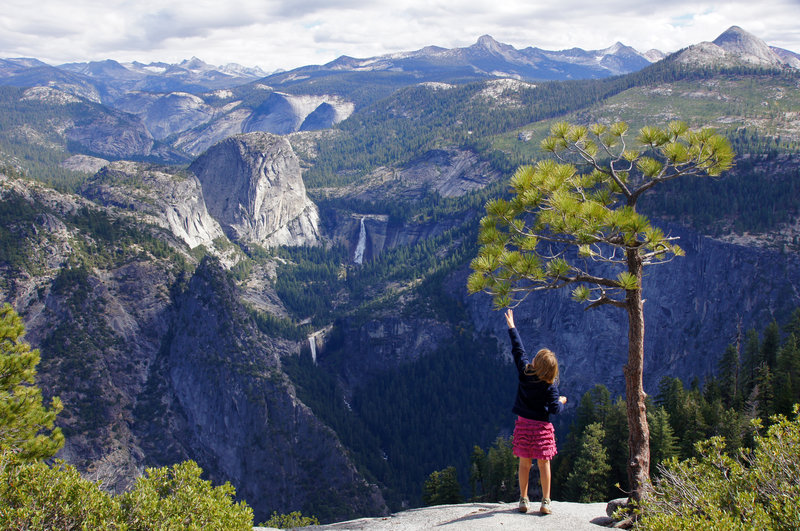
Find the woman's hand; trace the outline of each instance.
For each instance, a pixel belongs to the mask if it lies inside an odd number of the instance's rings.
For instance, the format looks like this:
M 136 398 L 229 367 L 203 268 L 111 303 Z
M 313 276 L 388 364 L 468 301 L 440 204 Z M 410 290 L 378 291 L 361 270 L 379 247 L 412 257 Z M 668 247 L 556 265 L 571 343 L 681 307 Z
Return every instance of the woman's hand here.
M 561 404 L 566 404 L 567 400 L 567 397 L 565 396 L 559 396 L 559 399 L 558 399 Z
M 513 311 L 512 309 L 508 309 L 504 315 L 509 329 L 511 329 L 515 328 L 514 320 L 513 315 Z

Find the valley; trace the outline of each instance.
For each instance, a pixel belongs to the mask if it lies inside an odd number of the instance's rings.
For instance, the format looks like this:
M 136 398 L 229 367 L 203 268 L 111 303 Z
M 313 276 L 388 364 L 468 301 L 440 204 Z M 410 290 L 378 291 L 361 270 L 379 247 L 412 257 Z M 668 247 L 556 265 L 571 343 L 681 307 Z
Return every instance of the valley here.
M 737 153 L 735 167 L 720 179 L 676 181 L 647 197 L 642 209 L 658 227 L 679 238 L 686 256 L 647 271 L 645 279 L 645 387 L 654 396 L 663 377 L 702 382 L 715 374 L 727 345 L 740 343 L 745 331 L 785 322 L 800 304 L 800 157 L 800 71 L 787 62 L 757 63 L 741 51 L 742 35 L 735 30 L 716 44 L 732 61 L 698 64 L 692 48 L 653 63 L 618 46 L 606 52 L 629 53 L 630 66 L 601 70 L 587 59 L 570 67 L 576 79 L 556 80 L 529 65 L 524 82 L 494 75 L 544 51 L 510 49 L 488 37 L 459 52 L 466 63 L 441 67 L 442 50 L 421 50 L 409 57 L 362 62 L 346 57 L 328 65 L 269 75 L 254 74 L 215 84 L 190 76 L 174 86 L 148 74 L 88 89 L 100 76 L 72 66 L 80 91 L 19 71 L 0 87 L 0 297 L 24 317 L 28 341 L 43 353 L 38 377 L 46 397 L 60 396 L 66 407 L 58 419 L 68 441 L 59 456 L 113 491 L 124 491 L 144 468 L 194 459 L 214 482 L 230 481 L 262 521 L 272 513 L 299 510 L 330 522 L 419 506 L 423 481 L 433 471 L 457 464 L 464 485 L 472 451 L 511 433 L 514 374 L 504 320 L 486 295 L 467 295 L 466 282 L 487 200 L 506 194 L 513 169 L 543 157 L 539 143 L 556 119 L 579 123 L 627 121 L 633 129 L 680 119 L 695 127 L 709 125 L 729 137 Z M 556 427 L 564 438 L 582 395 L 601 383 L 615 396 L 623 392 L 627 322 L 623 311 L 609 307 L 588 311 L 559 291 L 530 297 L 517 309 L 517 323 L 530 350 L 546 344 L 561 356 L 563 393 L 572 401 Z M 476 53 L 486 69 L 466 67 Z

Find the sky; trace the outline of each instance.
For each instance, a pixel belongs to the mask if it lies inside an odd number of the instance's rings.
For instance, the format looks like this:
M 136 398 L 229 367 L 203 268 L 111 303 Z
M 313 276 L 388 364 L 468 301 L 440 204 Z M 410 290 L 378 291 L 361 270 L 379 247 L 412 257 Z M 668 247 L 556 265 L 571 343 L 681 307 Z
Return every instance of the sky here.
M 418 49 L 430 45 L 451 48 L 469 46 L 485 33 L 518 49 L 530 46 L 551 50 L 579 47 L 588 50 L 604 49 L 619 41 L 642 52 L 655 48 L 668 53 L 701 41 L 711 41 L 734 24 L 772 45 L 800 53 L 800 0 L 731 0 L 713 3 L 696 0 L 547 0 L 169 0 L 4 0 L 0 16 L 0 58 L 34 57 L 50 64 L 104 60 L 177 63 L 194 56 L 214 65 L 234 63 L 271 71 L 330 62 L 343 54 L 360 58 Z

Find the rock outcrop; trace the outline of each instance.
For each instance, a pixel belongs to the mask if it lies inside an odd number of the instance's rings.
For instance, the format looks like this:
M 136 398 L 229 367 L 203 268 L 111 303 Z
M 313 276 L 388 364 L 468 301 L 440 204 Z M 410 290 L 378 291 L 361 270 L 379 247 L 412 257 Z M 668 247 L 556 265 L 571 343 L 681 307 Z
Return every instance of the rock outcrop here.
M 273 91 L 260 106 L 255 109 L 242 126 L 244 132 L 260 131 L 281 134 L 286 134 L 302 130 L 310 130 L 328 128 L 349 116 L 354 111 L 354 105 L 336 96 L 292 95 Z
M 706 66 L 748 66 L 775 67 L 786 66 L 796 67 L 795 62 L 783 58 L 768 46 L 765 42 L 737 26 L 732 26 L 712 42 L 702 42 L 678 52 L 676 59 L 679 63 Z
M 266 246 L 316 244 L 319 238 L 319 215 L 316 207 L 306 194 L 298 159 L 286 138 L 266 133 L 252 133 L 232 137 L 215 145 L 197 159 L 189 168 L 200 180 L 208 210 L 220 223 L 229 237 L 242 242 L 251 242 Z
M 183 294 L 176 299 L 175 313 L 161 357 L 155 363 L 147 386 L 168 390 L 159 398 L 141 396 L 146 407 L 159 407 L 158 400 L 166 400 L 166 407 L 156 420 L 145 415 L 135 419 L 148 443 L 145 448 L 165 462 L 171 462 L 175 457 L 195 459 L 215 482 L 230 481 L 254 509 L 257 521 L 266 519 L 273 510 L 284 512 L 301 506 L 307 514 L 319 510 L 320 499 L 331 510 L 340 514 L 385 514 L 387 509 L 379 490 L 360 475 L 333 431 L 317 419 L 296 396 L 293 385 L 281 369 L 281 357 L 297 351 L 297 344 L 264 336 L 241 305 L 223 270 L 208 258 L 198 268 Z M 171 425 L 158 439 L 159 425 Z
M 183 92 L 177 92 L 166 94 L 157 94 L 138 92 L 131 92 L 113 103 L 116 108 L 136 115 L 140 117 L 154 138 L 162 140 L 173 134 L 182 132 L 208 122 L 215 114 L 215 110 L 198 96 Z
M 469 150 L 447 149 L 436 149 L 424 153 L 400 167 L 379 167 L 366 178 L 367 186 L 353 194 L 357 199 L 368 201 L 379 199 L 395 199 L 412 200 L 420 198 L 429 193 L 435 193 L 443 197 L 458 197 L 481 188 L 500 178 L 500 174 L 487 161 L 479 159 L 475 153 Z
M 506 531 L 526 531 L 532 529 L 544 531 L 595 531 L 611 525 L 615 522 L 605 514 L 606 503 L 576 503 L 552 501 L 553 515 L 544 516 L 538 512 L 538 504 L 534 503 L 534 509 L 524 515 L 517 510 L 517 503 L 473 503 L 442 505 L 413 509 L 392 514 L 387 518 L 366 518 L 323 525 L 304 527 L 308 531 L 338 530 L 401 531 L 413 531 L 443 527 L 462 529 L 502 529 Z M 267 531 L 268 528 L 254 528 L 254 531 Z
M 286 513 L 297 510 L 334 520 L 387 513 L 381 492 L 359 473 L 335 433 L 298 399 L 293 385 L 282 369 L 282 359 L 300 352 L 300 343 L 263 334 L 239 299 L 240 293 L 217 260 L 208 256 L 192 273 L 171 259 L 178 245 L 169 238 L 157 240 L 141 216 L 121 215 L 117 207 L 100 207 L 86 199 L 0 175 L 0 206 L 17 214 L 2 228 L 19 237 L 0 259 L 0 300 L 11 303 L 25 320 L 28 341 L 43 353 L 36 378 L 46 397 L 60 396 L 65 406 L 57 421 L 67 439 L 59 456 L 112 491 L 124 491 L 147 466 L 163 466 L 187 459 L 196 460 L 216 485 L 228 480 L 256 512 L 256 521 L 266 520 L 272 511 Z M 115 163 L 96 192 L 120 197 L 123 191 L 111 185 L 136 173 Z M 156 175 L 140 178 L 155 189 L 174 176 Z
M 170 230 L 175 237 L 183 241 L 191 248 L 203 245 L 213 250 L 215 239 L 224 237 L 221 227 L 209 214 L 204 201 L 200 184 L 196 177 L 185 172 L 182 174 L 174 169 L 125 161 L 117 161 L 105 167 L 92 178 L 81 190 L 82 195 L 100 204 L 122 208 L 144 214 L 148 222 L 161 226 Z

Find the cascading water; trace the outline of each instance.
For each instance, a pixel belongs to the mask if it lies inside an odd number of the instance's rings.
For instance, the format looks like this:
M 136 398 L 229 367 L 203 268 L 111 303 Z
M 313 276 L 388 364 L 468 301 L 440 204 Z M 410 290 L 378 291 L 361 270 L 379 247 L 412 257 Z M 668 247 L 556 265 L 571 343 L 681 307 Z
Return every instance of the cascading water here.
M 314 364 L 315 366 L 316 364 L 316 359 L 317 355 L 316 346 L 316 337 L 313 335 L 308 338 L 311 352 L 312 360 Z
M 355 250 L 354 259 L 355 264 L 362 264 L 366 245 L 366 230 L 363 216 L 360 221 L 360 228 L 359 239 Z

